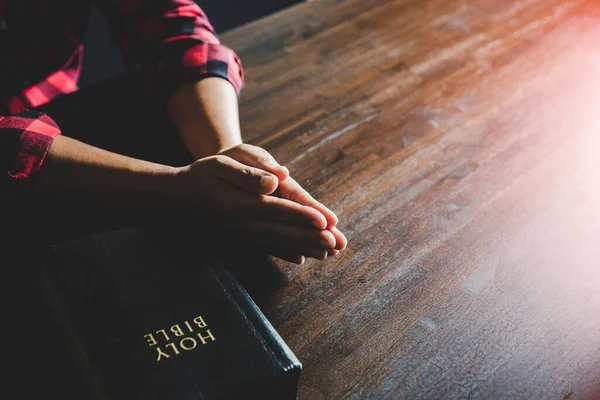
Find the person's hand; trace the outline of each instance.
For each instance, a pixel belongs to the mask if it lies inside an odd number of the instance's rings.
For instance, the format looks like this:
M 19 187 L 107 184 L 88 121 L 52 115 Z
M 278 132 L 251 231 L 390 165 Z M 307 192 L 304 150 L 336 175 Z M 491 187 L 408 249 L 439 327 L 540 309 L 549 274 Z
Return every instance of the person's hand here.
M 294 202 L 298 204 L 310 207 L 320 212 L 325 218 L 327 222 L 326 228 L 333 234 L 336 240 L 336 246 L 328 251 L 328 255 L 335 255 L 347 246 L 347 240 L 342 233 L 336 226 L 338 222 L 338 218 L 331 210 L 321 203 L 316 200 L 289 175 L 289 170 L 285 167 L 280 165 L 269 152 L 259 147 L 247 144 L 241 144 L 218 153 L 232 158 L 246 165 L 260 169 L 271 173 L 278 177 L 279 183 L 277 188 L 272 195 Z
M 287 199 L 270 196 L 278 187 L 278 177 L 270 172 L 241 163 L 225 155 L 217 155 L 200 159 L 192 164 L 178 169 L 170 189 L 175 206 L 184 208 L 204 219 L 212 222 L 242 240 L 247 240 L 260 247 L 269 254 L 290 262 L 302 263 L 305 256 L 323 260 L 328 253 L 336 247 L 336 239 L 333 233 L 326 229 L 328 221 L 321 213 L 312 207 L 300 204 Z
M 348 242 L 345 236 L 337 227 L 338 217 L 327 207 L 315 199 L 290 176 L 288 176 L 284 181 L 280 181 L 278 187 L 273 193 L 273 195 L 281 198 L 286 199 L 305 206 L 311 207 L 320 212 L 327 219 L 327 228 L 333 235 L 336 240 L 336 246 L 328 251 L 328 255 L 333 256 L 337 255 L 339 251 L 345 249 Z

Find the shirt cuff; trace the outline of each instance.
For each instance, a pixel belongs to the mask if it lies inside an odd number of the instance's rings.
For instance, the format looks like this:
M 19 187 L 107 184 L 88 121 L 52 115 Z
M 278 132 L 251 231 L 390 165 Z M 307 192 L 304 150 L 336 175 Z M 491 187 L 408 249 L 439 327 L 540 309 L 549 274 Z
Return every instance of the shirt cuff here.
M 184 84 L 196 81 L 209 77 L 220 77 L 230 82 L 239 96 L 244 86 L 244 79 L 243 68 L 240 59 L 234 51 L 225 46 L 219 44 L 201 43 L 192 46 L 182 51 L 183 54 L 178 57 L 167 57 L 171 62 L 166 63 L 159 69 L 161 77 L 160 81 L 163 83 L 163 90 L 168 98 L 180 87 Z
M 17 114 L 5 117 L 0 117 L 0 134 L 4 143 L 0 150 L 5 157 L 8 176 L 14 179 L 27 179 L 41 167 L 51 145 L 54 140 L 61 132 L 57 124 L 47 115 L 38 111 L 25 111 Z

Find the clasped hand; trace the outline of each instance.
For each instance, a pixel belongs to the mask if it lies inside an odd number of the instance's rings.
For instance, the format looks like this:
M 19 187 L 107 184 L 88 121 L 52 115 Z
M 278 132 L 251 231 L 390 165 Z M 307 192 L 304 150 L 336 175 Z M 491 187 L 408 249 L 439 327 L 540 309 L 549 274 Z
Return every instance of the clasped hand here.
M 269 254 L 293 263 L 302 264 L 307 257 L 323 260 L 328 256 L 334 256 L 347 245 L 347 240 L 336 226 L 338 219 L 332 211 L 316 200 L 291 177 L 287 168 L 278 164 L 272 156 L 262 148 L 246 144 L 242 144 L 223 151 L 216 155 L 200 159 L 188 166 L 180 168 L 177 173 L 178 189 L 175 193 L 185 193 L 184 198 L 203 208 L 201 214 L 229 232 L 244 240 L 248 240 Z

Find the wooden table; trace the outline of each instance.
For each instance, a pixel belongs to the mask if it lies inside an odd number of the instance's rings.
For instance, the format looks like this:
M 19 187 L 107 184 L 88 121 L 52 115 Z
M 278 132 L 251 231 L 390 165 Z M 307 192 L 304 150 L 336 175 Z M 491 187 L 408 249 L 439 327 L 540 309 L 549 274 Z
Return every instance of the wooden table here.
M 325 261 L 308 260 L 302 267 L 276 261 L 287 282 L 260 305 L 276 328 L 304 365 L 298 399 L 463 398 L 552 399 L 600 398 L 600 2 L 579 0 L 319 0 L 302 4 L 222 35 L 222 41 L 240 53 L 248 81 L 241 98 L 241 120 L 246 141 L 269 149 L 311 193 L 335 211 L 350 242 L 347 251 Z

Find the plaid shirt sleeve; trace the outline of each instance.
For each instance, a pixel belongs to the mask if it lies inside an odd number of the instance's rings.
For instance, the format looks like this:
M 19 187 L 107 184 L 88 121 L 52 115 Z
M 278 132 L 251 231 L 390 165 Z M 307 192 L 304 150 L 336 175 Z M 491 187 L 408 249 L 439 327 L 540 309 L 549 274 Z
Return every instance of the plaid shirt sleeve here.
M 224 78 L 230 82 L 239 95 L 244 83 L 243 69 L 240 60 L 234 51 L 222 45 L 216 35 L 206 15 L 193 0 L 97 0 L 97 4 L 104 12 L 108 19 L 113 40 L 122 51 L 126 66 L 132 66 L 138 63 L 150 78 L 151 88 L 166 96 L 170 95 L 180 86 L 186 82 L 195 81 L 212 76 Z
M 26 179 L 40 168 L 54 138 L 61 133 L 56 123 L 44 113 L 36 111 L 25 111 L 9 116 L 0 116 L 0 161 L 2 165 L 4 179 Z

